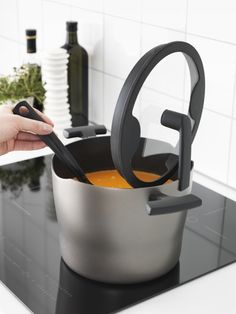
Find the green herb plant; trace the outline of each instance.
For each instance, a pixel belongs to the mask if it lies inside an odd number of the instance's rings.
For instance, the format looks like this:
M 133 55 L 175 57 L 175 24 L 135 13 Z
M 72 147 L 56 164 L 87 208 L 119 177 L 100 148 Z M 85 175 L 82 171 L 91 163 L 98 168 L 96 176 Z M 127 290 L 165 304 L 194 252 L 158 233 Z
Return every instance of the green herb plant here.
M 33 65 L 24 65 L 19 68 L 14 68 L 14 72 L 13 75 L 5 76 L 0 77 L 0 105 L 8 101 L 16 102 L 20 100 L 25 98 L 32 97 L 37 101 L 42 104 L 45 98 L 45 93 L 44 84 L 42 84 L 40 67 Z

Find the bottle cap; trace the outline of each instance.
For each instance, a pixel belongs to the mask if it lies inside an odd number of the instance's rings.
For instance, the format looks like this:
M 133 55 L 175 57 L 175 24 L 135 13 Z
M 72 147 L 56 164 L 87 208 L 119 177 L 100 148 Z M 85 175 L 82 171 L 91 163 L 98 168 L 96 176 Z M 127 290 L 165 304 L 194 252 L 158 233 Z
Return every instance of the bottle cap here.
M 37 32 L 36 29 L 26 29 L 26 36 L 29 37 L 35 37 Z
M 66 30 L 70 32 L 74 32 L 77 31 L 77 27 L 78 23 L 75 21 L 67 21 L 66 24 Z
M 27 47 L 27 53 L 36 53 L 36 33 L 37 33 L 35 29 L 26 29 L 26 33 Z

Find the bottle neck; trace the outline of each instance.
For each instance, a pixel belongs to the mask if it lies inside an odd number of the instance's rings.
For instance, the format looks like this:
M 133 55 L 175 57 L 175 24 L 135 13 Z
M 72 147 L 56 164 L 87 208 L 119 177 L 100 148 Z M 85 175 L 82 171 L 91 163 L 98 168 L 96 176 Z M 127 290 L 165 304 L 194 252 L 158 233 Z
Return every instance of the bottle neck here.
M 38 64 L 38 59 L 36 45 L 36 36 L 32 36 L 34 37 L 28 37 L 27 40 L 27 45 L 26 54 L 23 61 L 24 61 L 24 64 L 30 64 L 35 65 L 33 64 Z
M 76 30 L 75 32 L 69 32 L 68 30 L 66 37 L 66 44 L 73 45 L 78 44 L 77 34 Z
M 36 36 L 30 36 L 28 37 L 27 38 L 27 53 L 36 53 Z
M 40 65 L 39 62 L 37 53 L 26 53 L 25 58 L 24 56 L 23 64 L 28 65 L 35 65 L 39 66 Z

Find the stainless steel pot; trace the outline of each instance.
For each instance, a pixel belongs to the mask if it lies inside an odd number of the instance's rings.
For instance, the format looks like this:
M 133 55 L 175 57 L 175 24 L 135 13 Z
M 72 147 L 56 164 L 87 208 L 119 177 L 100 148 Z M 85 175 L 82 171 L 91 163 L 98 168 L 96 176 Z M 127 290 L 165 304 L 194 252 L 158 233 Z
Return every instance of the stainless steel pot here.
M 172 177 L 173 183 L 159 186 L 130 189 L 105 188 L 83 183 L 71 178 L 70 174 L 55 155 L 52 164 L 53 189 L 57 216 L 60 227 L 60 241 L 62 257 L 68 266 L 77 273 L 94 280 L 112 283 L 133 283 L 150 280 L 164 274 L 174 267 L 178 261 L 180 253 L 184 226 L 186 215 L 186 209 L 196 205 L 196 200 L 193 196 L 193 200 L 181 198 L 183 203 L 176 210 L 176 201 L 180 200 L 181 196 L 188 195 L 191 190 L 191 185 L 184 191 L 177 190 L 179 182 L 176 172 Z M 85 172 L 107 169 L 114 169 L 110 148 L 110 137 L 106 136 L 82 140 L 66 146 L 79 161 L 79 163 Z M 149 156 L 149 162 L 144 164 L 139 155 L 135 159 L 135 169 L 140 169 L 161 174 L 165 173 L 168 154 L 161 154 Z M 161 198 L 165 200 L 162 195 L 168 196 L 167 214 L 161 214 Z M 152 140 L 152 145 L 159 146 L 164 143 Z M 157 211 L 157 215 L 150 215 L 150 208 Z M 141 141 L 140 149 L 144 147 L 145 139 Z
M 140 59 L 131 72 L 125 82 L 120 94 L 113 119 L 111 136 L 87 138 L 67 146 L 78 162 L 84 172 L 117 169 L 134 189 L 119 189 L 99 187 L 75 180 L 57 157 L 53 156 L 52 169 L 54 197 L 58 221 L 60 226 L 60 240 L 62 256 L 64 260 L 71 269 L 80 274 L 91 279 L 111 283 L 135 283 L 150 280 L 166 273 L 174 267 L 178 261 L 180 255 L 183 231 L 187 210 L 200 205 L 202 201 L 191 193 L 193 164 L 191 160 L 191 145 L 199 124 L 203 106 L 205 81 L 202 63 L 197 51 L 189 44 L 182 42 L 175 42 L 159 46 L 151 50 Z M 146 154 L 146 147 L 158 148 L 159 152 L 166 152 L 167 143 L 159 141 L 140 138 L 140 127 L 138 121 L 132 114 L 134 104 L 141 87 L 150 72 L 163 58 L 174 52 L 182 52 L 186 57 L 190 70 L 192 88 L 188 115 L 166 110 L 163 114 L 161 120 L 162 125 L 177 130 L 180 136 L 179 144 L 167 153 L 157 153 Z M 152 182 L 145 182 L 136 177 L 133 170 L 141 170 L 160 174 L 160 178 Z M 67 130 L 67 136 L 75 136 L 79 133 L 86 136 L 95 135 L 96 128 L 90 127 L 82 127 L 75 130 Z M 172 179 L 172 183 L 164 184 L 168 179 Z

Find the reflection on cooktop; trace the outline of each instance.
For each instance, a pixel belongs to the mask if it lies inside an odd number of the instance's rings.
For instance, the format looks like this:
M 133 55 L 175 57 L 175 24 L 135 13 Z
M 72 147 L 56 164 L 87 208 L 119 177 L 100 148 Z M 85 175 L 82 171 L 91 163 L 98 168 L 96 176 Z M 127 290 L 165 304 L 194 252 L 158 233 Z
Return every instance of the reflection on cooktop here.
M 236 260 L 236 203 L 198 184 L 193 184 L 193 192 L 203 199 L 203 205 L 188 212 L 184 233 L 182 250 L 180 260 L 174 269 L 163 277 L 143 284 L 131 285 L 111 285 L 95 282 L 82 277 L 70 270 L 61 258 L 58 237 L 58 228 L 53 200 L 50 163 L 51 156 L 34 159 L 5 166 L 0 168 L 1 191 L 0 199 L 0 279 L 36 314 L 83 313 L 112 313 L 117 312 L 124 308 L 178 286 L 233 262 Z
M 179 281 L 179 264 L 170 272 L 167 275 L 155 280 L 146 283 L 133 285 L 117 285 L 105 284 L 86 279 L 78 275 L 68 268 L 68 266 L 61 259 L 60 272 L 60 282 L 58 292 L 56 311 L 56 314 L 61 314 L 68 313 L 72 314 L 83 313 L 112 313 L 118 309 L 126 307 L 137 302 L 138 300 L 151 297 L 153 295 L 169 289 L 169 287 L 178 285 Z

